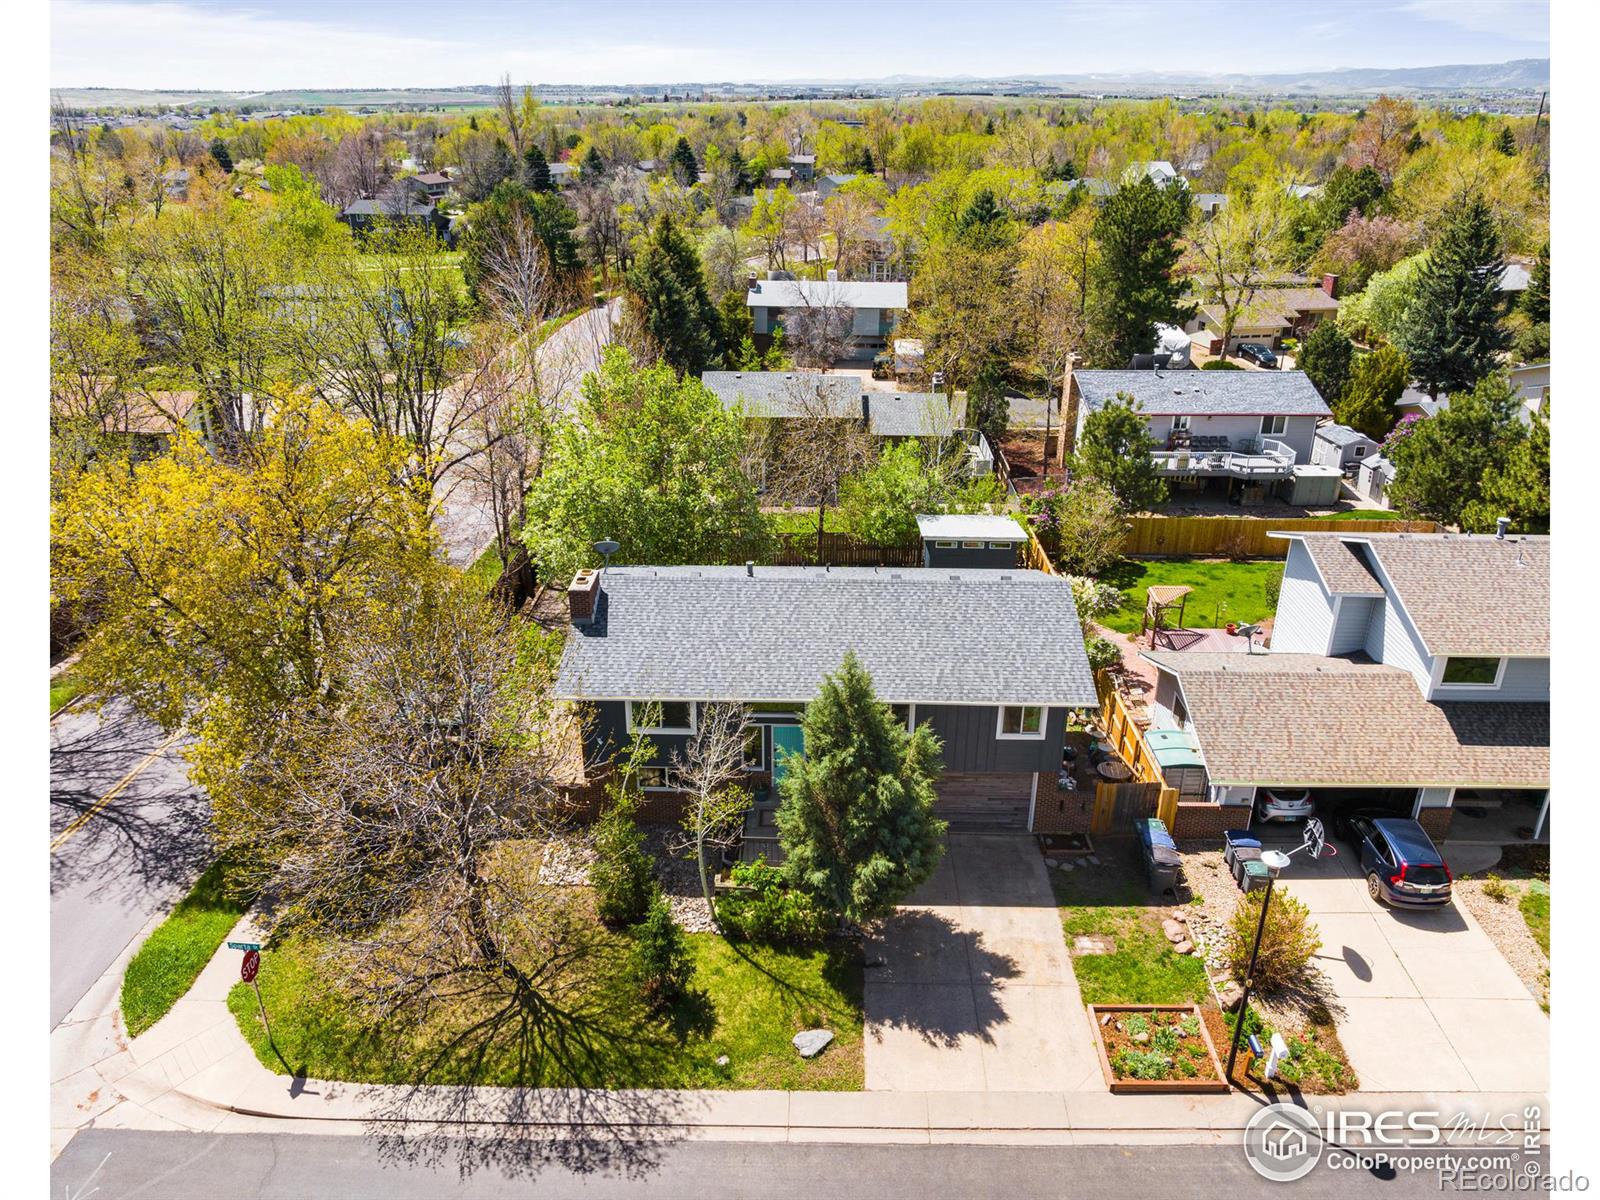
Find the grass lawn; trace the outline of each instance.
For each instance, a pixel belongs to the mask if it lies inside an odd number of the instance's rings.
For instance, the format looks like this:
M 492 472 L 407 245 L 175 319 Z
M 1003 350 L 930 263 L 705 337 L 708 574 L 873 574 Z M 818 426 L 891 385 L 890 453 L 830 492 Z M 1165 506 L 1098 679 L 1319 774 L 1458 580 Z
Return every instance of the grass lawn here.
M 1188 597 L 1183 621 L 1189 627 L 1218 627 L 1229 621 L 1253 624 L 1273 615 L 1276 602 L 1268 597 L 1267 584 L 1282 577 L 1283 562 L 1275 560 L 1240 561 L 1195 559 L 1123 560 L 1104 574 L 1101 580 L 1125 591 L 1124 604 L 1103 618 L 1104 625 L 1130 636 L 1139 632 L 1149 586 L 1188 585 L 1194 589 Z
M 128 1033 L 136 1036 L 155 1024 L 187 990 L 245 911 L 245 906 L 229 898 L 224 891 L 225 866 L 216 862 L 202 875 L 191 891 L 152 933 L 130 962 L 122 984 L 121 1006 Z
M 1538 880 L 1532 880 L 1523 892 L 1519 901 L 1519 908 L 1533 937 L 1548 958 L 1550 952 L 1550 894 L 1548 884 Z
M 1149 893 L 1132 860 L 1134 848 L 1107 848 L 1101 851 L 1102 866 L 1050 872 L 1069 950 L 1076 936 L 1100 934 L 1113 938 L 1117 947 L 1109 954 L 1073 954 L 1072 963 L 1085 1004 L 1147 1003 L 1151 1004 L 1202 1003 L 1210 997 L 1203 961 L 1195 957 L 1175 954 L 1161 929 L 1161 920 L 1171 905 L 1160 905 Z
M 317 964 L 308 944 L 292 940 L 264 951 L 259 981 L 277 1047 L 292 1068 L 318 1078 L 363 1082 L 431 1081 L 511 1085 L 753 1089 L 858 1090 L 864 1086 L 861 959 L 854 942 L 795 949 L 732 944 L 714 933 L 687 936 L 695 967 L 696 1000 L 672 1020 L 651 1017 L 641 1010 L 620 970 L 595 970 L 610 1007 L 607 1023 L 615 1035 L 583 1039 L 594 1053 L 586 1069 L 536 1054 L 519 1064 L 514 1037 L 444 1050 L 474 1014 L 446 1000 L 422 1030 L 407 1035 L 366 1019 Z M 229 1005 L 264 1066 L 282 1070 L 261 1026 L 254 991 L 240 983 L 229 995 Z M 795 1033 L 816 1026 L 832 1030 L 836 1040 L 813 1060 L 802 1060 L 789 1042 Z M 625 950 L 625 937 L 601 933 L 610 950 Z M 481 1065 L 470 1074 L 465 1061 L 482 1051 Z M 723 1054 L 730 1060 L 725 1068 L 715 1062 Z
M 50 713 L 53 715 L 82 694 L 83 688 L 81 681 L 68 670 L 50 680 Z
M 481 595 L 486 595 L 503 572 L 504 568 L 497 546 L 491 545 L 464 573 L 476 592 Z
M 1389 510 L 1352 510 L 1325 514 L 1318 519 L 1328 520 L 1373 520 L 1396 521 L 1402 519 L 1399 513 Z
M 769 527 L 773 534 L 798 534 L 815 536 L 817 525 L 816 509 L 784 509 L 765 512 Z M 826 532 L 848 533 L 842 514 L 835 507 L 829 506 L 824 517 L 824 528 Z

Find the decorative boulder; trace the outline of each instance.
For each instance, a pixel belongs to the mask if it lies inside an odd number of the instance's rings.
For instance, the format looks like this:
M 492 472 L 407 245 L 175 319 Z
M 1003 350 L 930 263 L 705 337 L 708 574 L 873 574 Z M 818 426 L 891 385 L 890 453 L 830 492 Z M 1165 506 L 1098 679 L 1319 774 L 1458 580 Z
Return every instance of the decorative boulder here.
M 833 1032 L 823 1029 L 804 1030 L 793 1037 L 792 1043 L 802 1058 L 810 1059 L 821 1053 L 834 1039 Z

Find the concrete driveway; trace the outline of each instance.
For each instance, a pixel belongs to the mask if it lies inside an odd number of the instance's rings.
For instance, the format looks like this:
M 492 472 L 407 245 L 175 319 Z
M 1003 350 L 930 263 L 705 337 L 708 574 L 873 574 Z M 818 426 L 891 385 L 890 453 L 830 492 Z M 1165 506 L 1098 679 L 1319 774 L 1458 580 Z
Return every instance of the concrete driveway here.
M 1548 1092 L 1549 1083 L 1549 1022 L 1536 1001 L 1465 907 L 1456 903 L 1436 912 L 1386 909 L 1369 898 L 1353 852 L 1341 840 L 1338 857 L 1309 861 L 1299 854 L 1278 883 L 1307 904 L 1323 936 L 1318 961 L 1336 992 L 1340 1038 L 1365 1090 Z
M 1103 1078 L 1044 864 L 1032 837 L 1012 835 L 954 835 L 936 875 L 886 922 L 867 948 L 867 962 L 882 961 L 866 971 L 865 1083 L 869 1090 L 1017 1092 L 1104 1090 Z

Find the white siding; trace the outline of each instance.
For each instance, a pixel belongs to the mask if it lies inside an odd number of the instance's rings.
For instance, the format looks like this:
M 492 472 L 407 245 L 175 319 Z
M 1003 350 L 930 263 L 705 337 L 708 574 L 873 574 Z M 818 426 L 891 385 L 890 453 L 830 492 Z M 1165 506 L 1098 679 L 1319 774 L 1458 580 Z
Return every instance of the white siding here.
M 1369 626 L 1385 603 L 1383 597 L 1367 596 L 1344 596 L 1339 599 L 1329 652 L 1335 655 L 1348 654 L 1363 649 L 1366 645 Z
M 1274 623 L 1271 649 L 1275 652 L 1326 654 L 1333 623 L 1333 602 L 1324 588 L 1304 543 L 1292 541 L 1287 559 Z
M 1212 803 L 1224 805 L 1248 805 L 1254 802 L 1256 789 L 1254 785 L 1212 785 L 1210 789 L 1210 799 Z
M 1166 671 L 1158 671 L 1157 681 L 1152 704 L 1151 722 L 1154 728 L 1176 729 L 1185 728 L 1186 724 L 1178 720 L 1175 711 L 1176 702 L 1179 698 L 1176 676 Z
M 1431 699 L 1442 701 L 1458 700 L 1492 702 L 1511 702 L 1516 701 L 1545 702 L 1549 701 L 1549 658 L 1513 658 L 1506 661 L 1498 689 L 1452 687 L 1441 683 L 1434 688 Z

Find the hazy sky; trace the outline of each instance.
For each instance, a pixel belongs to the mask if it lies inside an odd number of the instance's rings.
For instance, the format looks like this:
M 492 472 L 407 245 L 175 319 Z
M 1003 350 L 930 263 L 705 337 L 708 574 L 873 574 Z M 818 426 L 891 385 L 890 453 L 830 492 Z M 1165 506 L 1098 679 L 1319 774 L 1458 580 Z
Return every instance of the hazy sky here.
M 52 0 L 52 85 L 255 90 L 285 87 L 439 86 L 492 82 L 507 70 L 518 83 L 767 81 L 802 78 L 873 78 L 895 74 L 982 75 L 1147 70 L 1268 72 L 1343 67 L 1397 67 L 1549 56 L 1548 0 L 1027 0 L 573 0 L 376 0 L 239 2 L 203 0 Z

